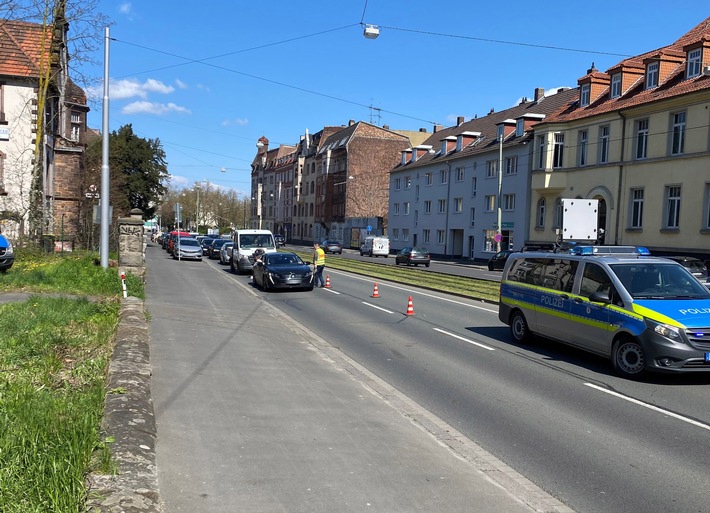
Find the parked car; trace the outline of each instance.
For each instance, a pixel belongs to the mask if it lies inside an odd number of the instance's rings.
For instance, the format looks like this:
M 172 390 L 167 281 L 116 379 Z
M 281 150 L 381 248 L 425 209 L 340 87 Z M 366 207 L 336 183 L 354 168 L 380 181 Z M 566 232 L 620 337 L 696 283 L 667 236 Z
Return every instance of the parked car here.
M 231 258 L 233 243 L 232 241 L 228 241 L 222 245 L 219 251 L 219 263 L 223 265 L 228 265 Z
M 673 260 L 679 263 L 689 270 L 701 283 L 708 284 L 708 269 L 703 261 L 695 257 L 683 256 L 666 256 L 666 258 Z
M 260 260 L 255 261 L 252 269 L 253 281 L 265 291 L 278 288 L 302 288 L 311 291 L 314 287 L 314 276 L 312 268 L 295 253 L 285 252 L 273 252 L 263 254 Z
M 174 244 L 174 249 L 172 254 L 174 259 L 192 259 L 201 261 L 203 256 L 202 253 L 202 248 L 198 241 L 194 238 L 188 237 L 179 237 L 179 240 L 176 240 Z
M 499 270 L 503 270 L 504 267 L 508 258 L 513 252 L 512 250 L 504 250 L 498 252 L 490 258 L 487 265 L 489 271 Z
M 168 239 L 167 247 L 165 249 L 169 252 L 167 253 L 173 254 L 175 242 L 177 239 L 177 237 L 188 237 L 190 236 L 189 232 L 173 230 L 175 231 L 170 232 Z
M 273 236 L 276 247 L 282 247 L 286 245 L 284 236 L 279 234 L 274 234 Z
M 209 246 L 208 255 L 208 259 L 214 259 L 219 258 L 219 252 L 221 248 L 225 243 L 230 242 L 226 239 L 216 238 L 211 241 Z
M 388 257 L 390 249 L 390 242 L 388 238 L 384 237 L 367 236 L 360 246 L 360 256 L 367 255 L 371 257 L 376 256 L 381 256 Z
M 320 246 L 327 255 L 327 253 L 338 254 L 342 254 L 343 248 L 341 243 L 337 241 L 333 240 L 325 240 L 319 244 Z
M 201 236 L 200 242 L 202 246 L 203 250 L 203 255 L 205 255 L 209 256 L 209 252 L 210 246 L 213 240 L 219 238 L 218 236 L 214 235 L 203 235 L 205 236 Z
M 425 248 L 421 247 L 405 247 L 396 254 L 395 259 L 395 265 L 403 264 L 416 266 L 422 264 L 429 268 L 431 259 L 429 251 Z
M 0 234 L 0 272 L 4 273 L 11 268 L 14 262 L 14 252 L 13 247 L 10 241 L 4 236 Z

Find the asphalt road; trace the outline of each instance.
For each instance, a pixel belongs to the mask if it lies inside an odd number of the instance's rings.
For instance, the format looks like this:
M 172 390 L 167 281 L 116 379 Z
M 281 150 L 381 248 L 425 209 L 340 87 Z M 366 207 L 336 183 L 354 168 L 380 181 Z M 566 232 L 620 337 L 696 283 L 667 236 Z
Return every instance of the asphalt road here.
M 615 378 L 606 360 L 541 339 L 529 346 L 513 345 L 493 306 L 379 281 L 379 298 L 372 298 L 373 280 L 327 269 L 333 288 L 304 292 L 258 292 L 258 296 L 331 343 L 360 364 L 575 510 L 590 513 L 619 512 L 708 512 L 706 493 L 710 480 L 710 420 L 708 375 L 654 376 L 640 383 Z M 164 262 L 175 267 L 175 273 L 191 272 L 186 266 L 211 266 L 221 273 L 229 273 L 214 260 L 196 264 Z M 409 295 L 413 298 L 414 315 L 406 315 Z M 248 275 L 235 278 L 245 286 L 252 287 Z

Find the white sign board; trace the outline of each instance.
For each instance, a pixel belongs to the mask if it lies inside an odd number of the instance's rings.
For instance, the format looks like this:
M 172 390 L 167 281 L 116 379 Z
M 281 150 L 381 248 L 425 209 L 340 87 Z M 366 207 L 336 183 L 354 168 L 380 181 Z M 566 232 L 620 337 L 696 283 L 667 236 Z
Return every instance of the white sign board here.
M 561 199 L 562 217 L 562 240 L 569 241 L 596 241 L 598 237 L 597 229 L 598 219 L 598 200 L 594 199 Z

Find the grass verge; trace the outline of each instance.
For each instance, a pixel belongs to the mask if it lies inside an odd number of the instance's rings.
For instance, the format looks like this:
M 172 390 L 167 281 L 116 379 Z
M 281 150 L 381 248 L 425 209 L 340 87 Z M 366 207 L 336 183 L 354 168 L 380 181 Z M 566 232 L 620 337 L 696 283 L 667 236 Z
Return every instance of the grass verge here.
M 111 472 L 110 456 L 105 441 L 101 440 L 100 425 L 105 395 L 106 375 L 119 318 L 122 285 L 115 268 L 104 269 L 94 263 L 95 255 L 73 253 L 60 256 L 18 251 L 14 266 L 0 277 L 0 292 L 29 292 L 33 294 L 26 301 L 0 304 L 0 509 L 3 513 L 64 512 L 83 512 L 86 498 L 85 477 L 91 471 Z M 143 286 L 139 279 L 128 276 L 128 290 L 131 295 L 143 296 Z

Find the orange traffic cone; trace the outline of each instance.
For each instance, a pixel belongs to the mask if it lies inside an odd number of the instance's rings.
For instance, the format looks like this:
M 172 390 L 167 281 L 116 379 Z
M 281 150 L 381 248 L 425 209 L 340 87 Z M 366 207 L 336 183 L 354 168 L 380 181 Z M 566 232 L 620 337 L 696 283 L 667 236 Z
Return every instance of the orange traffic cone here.
M 331 288 L 330 278 L 329 275 L 326 275 L 325 289 L 326 288 Z
M 374 283 L 374 287 L 372 297 L 375 298 L 379 298 L 378 284 L 376 283 Z
M 408 316 L 415 315 L 414 311 L 413 306 L 412 296 L 409 296 L 408 303 L 408 305 L 406 315 Z

